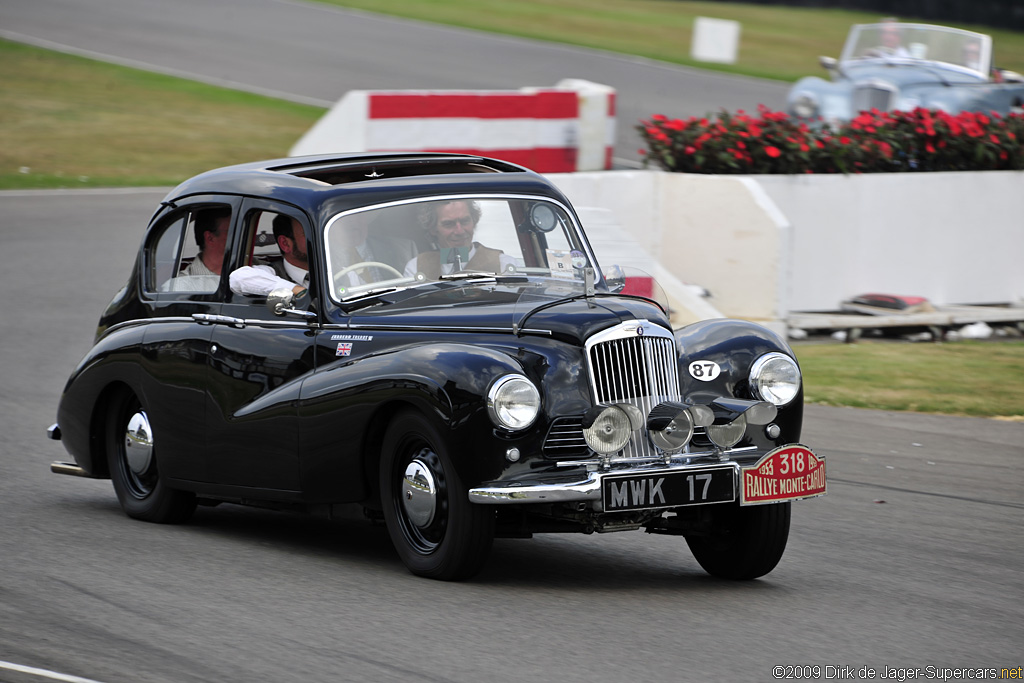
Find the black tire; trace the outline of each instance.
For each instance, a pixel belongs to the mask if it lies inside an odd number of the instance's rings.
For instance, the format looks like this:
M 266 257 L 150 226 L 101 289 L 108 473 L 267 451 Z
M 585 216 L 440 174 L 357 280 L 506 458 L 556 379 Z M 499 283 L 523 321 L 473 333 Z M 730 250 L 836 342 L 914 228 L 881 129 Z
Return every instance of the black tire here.
M 706 536 L 687 536 L 687 542 L 694 556 L 705 571 L 716 577 L 737 580 L 750 580 L 766 575 L 774 569 L 783 555 L 788 539 L 791 515 L 791 503 L 785 503 L 741 507 L 737 504 L 714 506 L 711 534 Z
M 157 523 L 180 523 L 189 520 L 196 507 L 196 499 L 194 494 L 168 488 L 158 473 L 154 434 L 149 426 L 147 413 L 136 396 L 126 390 L 112 400 L 107 416 L 105 432 L 105 443 L 111 479 L 121 507 L 129 517 Z M 129 436 L 130 427 L 134 433 Z
M 468 490 L 453 466 L 447 441 L 432 422 L 417 412 L 407 411 L 398 414 L 390 424 L 383 442 L 380 475 L 380 488 L 385 520 L 392 541 L 402 561 L 413 574 L 441 580 L 459 580 L 471 577 L 481 569 L 489 554 L 493 539 L 495 514 L 493 507 L 473 504 L 468 500 Z M 419 483 L 413 487 L 409 479 Z

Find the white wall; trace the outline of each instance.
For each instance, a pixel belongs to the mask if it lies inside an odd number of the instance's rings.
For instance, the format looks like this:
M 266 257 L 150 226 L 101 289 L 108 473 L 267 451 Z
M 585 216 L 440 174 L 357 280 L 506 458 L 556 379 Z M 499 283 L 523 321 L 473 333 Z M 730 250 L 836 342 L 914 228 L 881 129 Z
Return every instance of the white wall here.
M 702 285 L 714 294 L 710 302 L 724 315 L 763 321 L 784 321 L 790 311 L 836 310 L 842 300 L 868 292 L 926 296 L 935 304 L 1009 302 L 1024 299 L 1024 172 L 1001 172 L 782 176 L 713 176 L 668 173 L 650 170 L 549 175 L 578 208 L 607 209 L 651 259 L 651 273 L 658 269 L 679 281 Z M 619 252 L 604 244 L 596 251 L 602 263 L 614 263 Z
M 1024 172 L 972 172 L 797 176 L 761 176 L 756 179 L 793 226 L 793 244 L 790 310 L 833 310 L 841 299 L 869 292 L 924 296 L 935 304 L 1008 302 L 1024 298 Z

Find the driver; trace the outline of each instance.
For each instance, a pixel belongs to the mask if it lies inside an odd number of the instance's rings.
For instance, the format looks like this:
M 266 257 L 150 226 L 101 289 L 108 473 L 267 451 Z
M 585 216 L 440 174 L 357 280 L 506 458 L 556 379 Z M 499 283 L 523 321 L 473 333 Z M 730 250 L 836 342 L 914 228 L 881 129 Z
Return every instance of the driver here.
M 279 213 L 273 220 L 273 231 L 279 248 L 283 255 L 283 260 L 278 264 L 278 269 L 268 265 L 243 266 L 231 272 L 229 279 L 231 290 L 237 294 L 266 296 L 272 291 L 283 287 L 291 289 L 296 296 L 301 296 L 307 289 L 309 282 L 307 245 L 302 224 L 298 220 Z
M 417 213 L 421 226 L 436 242 L 439 249 L 422 253 L 407 263 L 404 274 L 408 277 L 414 277 L 417 272 L 421 272 L 429 279 L 436 279 L 442 274 L 446 275 L 462 270 L 495 273 L 503 272 L 515 264 L 514 258 L 499 250 L 486 247 L 472 239 L 481 215 L 479 204 L 471 200 L 451 200 L 428 203 Z
M 895 17 L 888 17 L 882 20 L 880 30 L 880 39 L 882 44 L 878 47 L 868 51 L 868 56 L 883 57 L 891 57 L 908 58 L 912 56 L 908 49 L 903 44 L 902 28 Z

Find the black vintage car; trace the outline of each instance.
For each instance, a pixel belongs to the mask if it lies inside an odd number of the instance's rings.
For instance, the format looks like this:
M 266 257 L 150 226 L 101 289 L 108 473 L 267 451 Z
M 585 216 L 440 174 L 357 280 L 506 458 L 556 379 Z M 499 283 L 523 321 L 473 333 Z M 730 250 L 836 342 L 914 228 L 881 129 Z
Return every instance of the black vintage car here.
M 122 508 L 132 518 L 164 523 L 184 522 L 199 504 L 233 503 L 328 514 L 355 506 L 385 524 L 402 561 L 417 575 L 445 579 L 467 578 L 483 567 L 494 537 L 526 537 L 539 532 L 605 532 L 636 529 L 684 537 L 697 560 L 710 574 L 742 580 L 760 577 L 776 567 L 788 539 L 791 500 L 825 493 L 825 462 L 799 443 L 803 396 L 799 367 L 785 341 L 761 326 L 738 320 L 710 320 L 674 331 L 656 284 L 598 264 L 572 206 L 548 180 L 519 166 L 481 157 L 442 154 L 378 154 L 284 159 L 214 170 L 183 183 L 161 202 L 146 231 L 135 267 L 100 319 L 94 347 L 68 380 L 51 432 L 75 459 L 50 466 L 55 473 L 111 479 Z

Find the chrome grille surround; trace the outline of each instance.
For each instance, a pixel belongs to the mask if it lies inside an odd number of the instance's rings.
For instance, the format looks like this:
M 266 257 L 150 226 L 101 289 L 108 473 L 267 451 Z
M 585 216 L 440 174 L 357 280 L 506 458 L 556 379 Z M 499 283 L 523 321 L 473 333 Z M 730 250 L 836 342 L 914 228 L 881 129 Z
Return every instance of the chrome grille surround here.
M 682 401 L 675 339 L 671 332 L 644 319 L 623 323 L 594 335 L 586 341 L 585 349 L 592 393 L 596 404 L 626 403 L 637 407 L 645 418 L 655 406 L 664 401 Z M 646 426 L 635 432 L 618 457 L 628 459 L 662 457 L 649 441 Z
M 852 113 L 855 117 L 859 112 L 874 109 L 881 111 L 890 111 L 895 105 L 898 94 L 898 88 L 890 82 L 873 80 L 856 83 L 851 96 L 851 105 Z
M 594 456 L 584 437 L 582 425 L 583 416 L 558 417 L 552 422 L 543 445 L 543 454 L 546 458 L 557 459 L 580 458 L 588 458 Z

